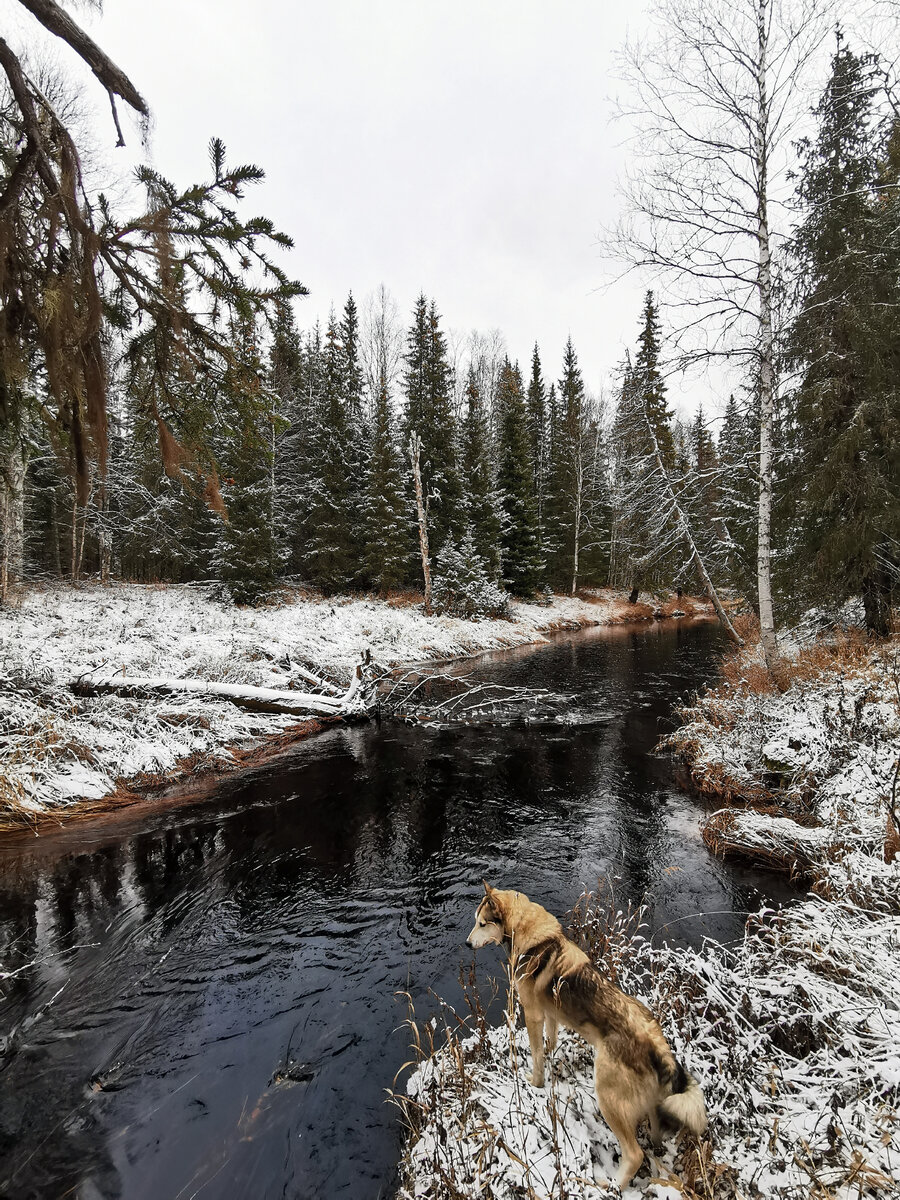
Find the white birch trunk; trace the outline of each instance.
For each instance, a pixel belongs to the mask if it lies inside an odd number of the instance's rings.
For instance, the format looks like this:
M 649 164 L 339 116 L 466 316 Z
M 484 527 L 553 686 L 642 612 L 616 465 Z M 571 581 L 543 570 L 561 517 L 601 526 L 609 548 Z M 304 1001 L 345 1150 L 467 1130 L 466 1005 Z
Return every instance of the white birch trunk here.
M 414 479 L 417 509 L 419 537 L 425 592 L 425 613 L 430 616 L 432 609 L 432 582 L 426 506 L 424 501 L 420 467 L 421 440 L 416 432 L 411 432 L 409 450 Z
M 759 0 L 757 14 L 758 57 L 757 64 L 758 109 L 755 133 L 755 152 L 757 171 L 758 222 L 757 226 L 758 256 L 757 286 L 759 309 L 759 386 L 760 432 L 757 577 L 761 641 L 767 667 L 771 668 L 778 654 L 771 588 L 771 518 L 773 491 L 773 438 L 775 395 L 774 345 L 772 310 L 773 306 L 770 233 L 768 218 L 768 142 L 767 53 L 769 0 Z
M 584 490 L 584 477 L 583 454 L 582 448 L 579 446 L 576 465 L 576 488 L 574 522 L 573 573 L 571 592 L 572 596 L 576 594 L 579 565 L 579 556 L 582 519 L 582 509 Z

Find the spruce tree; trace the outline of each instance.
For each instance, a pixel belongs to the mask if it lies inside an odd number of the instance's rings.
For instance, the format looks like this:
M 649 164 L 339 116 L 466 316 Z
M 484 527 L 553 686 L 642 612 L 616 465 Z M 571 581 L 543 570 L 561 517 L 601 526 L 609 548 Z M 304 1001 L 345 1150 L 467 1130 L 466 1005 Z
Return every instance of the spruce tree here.
M 496 401 L 499 429 L 498 458 L 498 483 L 503 511 L 503 519 L 500 542 L 502 575 L 505 583 L 514 594 L 525 597 L 532 595 L 540 582 L 541 568 L 536 508 L 527 411 L 521 375 L 518 366 L 511 365 L 507 357 L 500 372 Z
M 600 442 L 600 426 L 587 405 L 582 375 L 570 337 L 564 350 L 563 369 L 557 392 L 553 388 L 548 398 L 550 434 L 545 526 L 548 578 L 557 587 L 573 593 L 580 581 L 598 583 L 598 551 L 602 548 L 604 561 L 608 553 L 609 531 L 609 507 L 605 492 L 605 451 Z M 590 551 L 591 559 L 584 559 L 585 551 Z
M 533 475 L 533 485 L 537 515 L 539 537 L 542 543 L 548 469 L 549 415 L 547 394 L 544 382 L 538 346 L 535 342 L 532 357 L 531 375 L 527 393 L 528 425 Z
M 317 324 L 301 340 L 301 352 L 290 427 L 285 436 L 285 447 L 282 470 L 283 487 L 289 498 L 287 502 L 292 518 L 288 536 L 288 569 L 291 574 L 310 581 L 312 573 L 310 553 L 315 532 L 314 523 L 320 483 L 320 447 L 323 436 L 326 382 L 325 355 L 321 327 Z
M 346 451 L 345 470 L 347 479 L 349 530 L 351 552 L 355 561 L 360 565 L 365 546 L 365 535 L 362 515 L 367 493 L 367 432 L 364 405 L 364 379 L 360 355 L 358 310 L 351 291 L 348 296 L 339 326 L 339 333 L 342 355 L 342 371 L 341 388 L 346 428 Z
M 652 291 L 647 290 L 642 315 L 642 326 L 638 341 L 638 349 L 634 363 L 635 384 L 639 388 L 642 407 L 655 432 L 664 466 L 668 471 L 675 466 L 675 449 L 671 425 L 672 415 L 667 405 L 665 381 L 660 370 L 661 337 L 660 332 L 659 312 Z
M 446 342 L 435 303 L 429 303 L 423 293 L 417 301 L 412 324 L 408 332 L 404 383 L 406 398 L 404 445 L 408 444 L 410 435 L 416 432 L 422 443 L 421 466 L 423 489 L 427 503 L 431 555 L 436 558 L 448 537 L 457 538 L 461 535 L 464 523 L 461 485 L 458 471 L 456 434 L 452 402 L 452 374 L 447 354 Z
M 708 571 L 719 574 L 725 555 L 719 513 L 719 496 L 718 487 L 719 467 L 715 443 L 706 423 L 703 407 L 701 403 L 689 431 L 689 486 L 683 500 L 685 512 L 689 520 L 691 533 Z
M 755 601 L 756 579 L 758 484 L 755 472 L 755 463 L 758 446 L 758 432 L 750 406 L 740 405 L 732 393 L 726 405 L 718 441 L 717 452 L 720 468 L 718 503 L 724 542 L 726 577 L 732 586 Z
M 215 555 L 219 576 L 235 603 L 254 603 L 273 592 L 276 582 L 272 512 L 271 433 L 275 397 L 267 389 L 253 321 L 235 321 L 233 328 L 233 358 L 224 380 L 225 394 L 256 395 L 255 410 L 235 409 L 237 421 L 222 430 L 220 460 L 226 476 L 224 499 L 227 506 L 227 518 L 220 526 Z
M 491 456 L 489 423 L 474 367 L 469 366 L 465 393 L 466 410 L 463 422 L 461 451 L 462 477 L 464 481 L 467 524 L 472 536 L 476 553 L 484 563 L 490 577 L 496 580 L 500 571 L 500 542 L 501 520 L 500 502 L 494 484 Z
M 660 336 L 658 315 L 652 293 L 647 292 L 642 313 L 637 356 L 626 360 L 612 433 L 615 501 L 615 576 L 617 583 L 630 587 L 633 601 L 644 589 L 661 586 L 679 577 L 685 556 L 667 491 L 670 484 L 677 495 L 689 468 L 689 452 L 685 443 L 678 452 L 666 398 L 665 383 L 659 368 Z M 662 480 L 655 456 L 654 435 L 667 478 Z
M 444 546 L 434 584 L 433 599 L 436 610 L 464 618 L 499 617 L 509 615 L 509 595 L 490 578 L 484 561 L 477 552 L 471 529 L 469 529 L 458 545 L 450 540 Z
M 309 517 L 310 533 L 306 556 L 310 579 L 329 593 L 348 588 L 359 565 L 354 558 L 355 515 L 348 464 L 350 452 L 350 432 L 345 399 L 346 374 L 344 353 L 335 316 L 332 312 L 326 336 L 324 355 L 324 372 L 322 405 L 315 447 L 317 461 L 311 489 Z
M 294 559 L 295 539 L 300 507 L 300 490 L 296 476 L 299 454 L 298 440 L 304 422 L 301 397 L 303 356 L 302 343 L 290 304 L 284 303 L 277 307 L 269 352 L 268 383 L 275 400 L 277 419 L 273 449 L 274 497 L 273 536 L 275 540 L 277 562 L 280 570 L 296 571 L 297 567 Z
M 879 191 L 879 154 L 882 148 L 873 110 L 877 60 L 851 52 L 839 34 L 830 77 L 815 112 L 818 132 L 801 146 L 802 171 L 798 193 L 807 213 L 794 238 L 794 254 L 802 296 L 801 310 L 792 330 L 792 358 L 804 370 L 795 408 L 804 446 L 802 515 L 804 543 L 816 594 L 835 602 L 862 593 L 867 626 L 872 633 L 888 632 L 892 570 L 900 537 L 900 301 L 896 232 L 880 220 L 888 193 Z
M 382 366 L 372 413 L 361 526 L 365 536 L 362 558 L 362 578 L 382 594 L 401 585 L 409 575 L 414 548 L 410 516 L 405 491 L 406 472 L 402 453 L 396 443 L 388 380 Z

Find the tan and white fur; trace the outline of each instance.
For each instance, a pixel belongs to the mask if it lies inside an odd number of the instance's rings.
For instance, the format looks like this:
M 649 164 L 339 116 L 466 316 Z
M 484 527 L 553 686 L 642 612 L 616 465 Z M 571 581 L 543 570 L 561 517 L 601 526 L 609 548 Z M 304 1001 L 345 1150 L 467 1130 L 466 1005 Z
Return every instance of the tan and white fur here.
M 557 918 L 519 892 L 498 890 L 484 882 L 485 894 L 477 909 L 475 923 L 466 943 L 474 948 L 496 943 L 508 946 L 515 985 L 522 1005 L 532 1054 L 531 1083 L 538 1088 L 544 1085 L 544 1032 L 550 1052 L 555 1048 L 559 1022 L 581 1035 L 595 1050 L 594 1081 L 599 1111 L 619 1141 L 621 1156 L 617 1181 L 621 1189 L 629 1184 L 645 1157 L 635 1135 L 642 1120 L 647 1119 L 655 1148 L 660 1146 L 660 1114 L 667 1116 L 698 1135 L 707 1129 L 707 1115 L 700 1087 L 676 1060 L 656 1019 L 644 1003 L 623 993 L 592 964 L 586 954 L 565 935 Z

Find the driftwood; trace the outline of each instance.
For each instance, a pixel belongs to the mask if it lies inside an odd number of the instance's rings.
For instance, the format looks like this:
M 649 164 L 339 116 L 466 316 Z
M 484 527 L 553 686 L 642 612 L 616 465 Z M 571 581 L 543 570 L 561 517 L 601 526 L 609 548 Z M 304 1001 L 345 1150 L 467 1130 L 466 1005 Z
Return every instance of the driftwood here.
M 334 695 L 335 687 L 304 671 L 304 676 L 333 694 L 321 694 L 196 679 L 129 676 L 121 672 L 110 672 L 100 669 L 78 676 L 69 686 L 78 695 L 93 696 L 108 693 L 138 696 L 195 694 L 210 698 L 227 700 L 241 707 L 254 711 L 342 717 L 368 716 L 374 704 L 374 688 L 369 654 L 355 669 L 349 686 L 342 694 Z

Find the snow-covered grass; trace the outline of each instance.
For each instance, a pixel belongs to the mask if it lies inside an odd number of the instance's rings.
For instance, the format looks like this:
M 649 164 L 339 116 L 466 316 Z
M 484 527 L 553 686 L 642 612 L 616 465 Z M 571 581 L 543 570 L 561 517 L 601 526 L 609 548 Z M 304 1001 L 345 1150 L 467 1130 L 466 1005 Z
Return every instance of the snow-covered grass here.
M 744 849 L 748 855 L 798 866 L 815 875 L 853 849 L 877 858 L 884 850 L 890 798 L 900 751 L 900 642 L 895 640 L 872 647 L 862 637 L 850 635 L 799 648 L 778 666 L 778 686 L 761 691 L 753 684 L 758 648 L 750 647 L 727 663 L 725 682 L 682 711 L 682 724 L 669 740 L 669 746 L 685 758 L 699 789 L 732 802 L 749 802 L 753 807 L 731 807 L 713 815 L 706 829 L 707 840 L 719 849 Z
M 729 948 L 707 941 L 699 951 L 650 945 L 624 916 L 595 901 L 580 905 L 573 929 L 599 967 L 653 1008 L 677 1054 L 703 1087 L 710 1116 L 710 1135 L 700 1142 L 670 1143 L 662 1160 L 649 1160 L 625 1196 L 847 1200 L 853 1196 L 900 1196 L 900 854 L 886 819 L 900 760 L 900 644 L 874 647 L 851 633 L 812 646 L 799 634 L 774 683 L 760 672 L 759 650 L 752 645 L 728 661 L 724 683 L 682 711 L 682 726 L 670 740 L 705 792 L 754 805 L 723 809 L 710 820 L 707 840 L 719 848 L 802 868 L 813 887 L 808 898 L 776 913 L 764 909 L 749 921 L 742 942 Z M 547 1091 L 538 1093 L 524 1081 L 530 1053 L 511 998 L 505 1025 L 489 1030 L 476 1004 L 462 1028 L 453 1018 L 414 1034 L 419 1062 L 401 1102 L 409 1129 L 400 1197 L 433 1200 L 439 1197 L 550 1200 L 615 1194 L 615 1138 L 595 1114 L 589 1049 L 575 1037 L 560 1038 Z
M 614 598 L 600 595 L 580 599 L 556 597 L 550 606 L 515 604 L 511 620 L 468 621 L 444 616 L 425 617 L 420 607 L 371 599 L 318 599 L 299 593 L 263 609 L 238 608 L 215 599 L 201 588 L 120 584 L 109 586 L 48 586 L 27 590 L 18 608 L 0 610 L 0 816 L 29 818 L 46 811 L 60 812 L 83 799 L 96 800 L 116 790 L 122 780 L 173 778 L 176 773 L 233 764 L 230 748 L 295 726 L 298 716 L 245 712 L 227 701 L 189 695 L 141 700 L 117 696 L 77 698 L 68 686 L 76 676 L 99 669 L 128 675 L 199 679 L 278 689 L 310 690 L 304 669 L 344 687 L 366 648 L 384 668 L 427 659 L 445 659 L 542 640 L 544 630 L 608 622 L 614 615 Z

